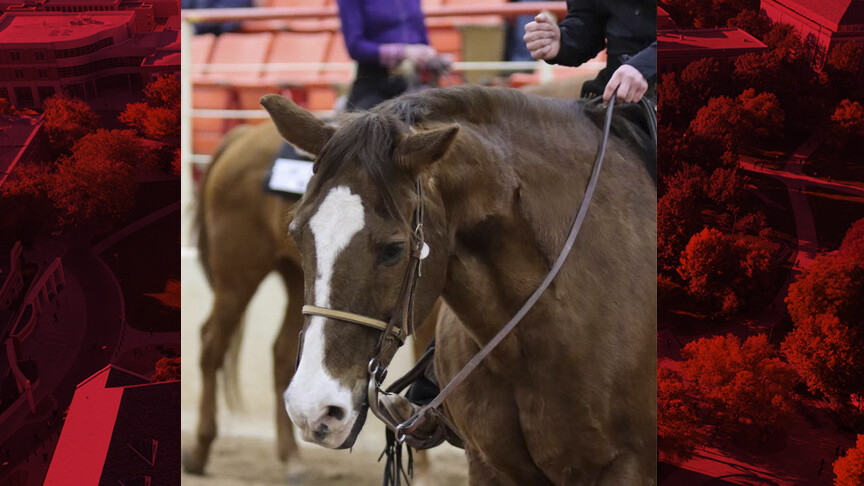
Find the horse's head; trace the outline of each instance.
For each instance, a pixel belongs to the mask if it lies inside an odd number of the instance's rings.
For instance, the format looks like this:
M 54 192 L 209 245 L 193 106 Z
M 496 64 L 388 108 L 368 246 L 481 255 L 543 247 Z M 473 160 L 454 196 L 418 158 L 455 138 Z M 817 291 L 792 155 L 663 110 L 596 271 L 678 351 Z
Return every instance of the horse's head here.
M 377 112 L 349 116 L 338 129 L 329 127 L 281 96 L 267 95 L 261 101 L 285 139 L 316 156 L 313 177 L 302 200 L 297 204 L 290 232 L 301 250 L 305 282 L 305 304 L 390 322 L 396 312 L 416 236 L 411 223 L 420 202 L 415 185 L 417 179 L 448 151 L 459 130 L 455 124 L 417 133 L 393 116 Z M 301 429 L 303 438 L 329 448 L 346 448 L 352 446 L 365 420 L 369 361 L 376 354 L 383 331 L 319 315 L 307 315 L 299 366 L 284 396 L 291 420 Z M 424 236 L 426 246 L 414 307 L 417 325 L 429 313 L 444 284 L 448 241 L 440 209 L 435 201 L 425 201 Z

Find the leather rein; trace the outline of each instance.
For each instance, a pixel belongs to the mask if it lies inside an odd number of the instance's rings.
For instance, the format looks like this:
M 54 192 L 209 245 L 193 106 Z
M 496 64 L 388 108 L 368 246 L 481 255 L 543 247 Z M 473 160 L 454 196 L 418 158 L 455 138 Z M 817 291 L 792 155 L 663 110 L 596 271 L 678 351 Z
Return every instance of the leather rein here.
M 616 98 L 613 93 L 606 111 L 603 133 L 588 183 L 582 201 L 564 245 L 548 274 L 519 310 L 498 332 L 488 343 L 484 345 L 431 402 L 421 408 L 406 421 L 400 422 L 395 418 L 400 415 L 388 409 L 387 400 L 379 401 L 378 395 L 399 391 L 407 385 L 406 380 L 399 380 L 385 392 L 380 387 L 386 377 L 388 368 L 398 349 L 413 332 L 413 320 L 414 300 L 418 281 L 421 275 L 421 264 L 425 242 L 423 233 L 424 206 L 421 180 L 417 178 L 415 185 L 418 203 L 412 217 L 412 231 L 409 262 L 393 317 L 388 322 L 353 313 L 305 305 L 302 314 L 318 316 L 375 329 L 382 332 L 376 351 L 368 365 L 369 381 L 367 396 L 369 409 L 396 435 L 396 439 L 418 449 L 430 448 L 440 444 L 448 435 L 448 430 L 458 438 L 458 432 L 449 422 L 441 408 L 444 402 L 453 392 L 474 370 L 513 330 L 537 302 L 560 271 L 576 240 L 595 192 L 604 158 L 611 126 L 613 109 Z M 426 420 L 435 420 L 433 435 L 416 435 L 421 430 L 431 430 Z M 430 357 L 425 355 L 421 363 L 428 363 Z M 601 98 L 595 98 L 589 102 L 597 102 Z M 417 365 L 410 374 L 416 374 Z

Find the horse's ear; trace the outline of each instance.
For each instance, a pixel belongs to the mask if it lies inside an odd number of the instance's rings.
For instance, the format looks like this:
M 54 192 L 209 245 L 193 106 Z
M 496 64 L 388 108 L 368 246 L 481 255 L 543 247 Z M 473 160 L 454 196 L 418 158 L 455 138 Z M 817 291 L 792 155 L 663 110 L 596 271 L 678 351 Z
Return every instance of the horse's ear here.
M 281 136 L 290 143 L 305 151 L 317 156 L 321 150 L 336 130 L 325 124 L 309 112 L 299 107 L 292 101 L 282 96 L 274 94 L 267 94 L 260 99 L 260 103 L 268 112 L 275 124 Z
M 451 146 L 459 131 L 459 125 L 452 124 L 441 128 L 409 134 L 403 137 L 395 152 L 395 159 L 399 165 L 416 176 L 443 157 Z

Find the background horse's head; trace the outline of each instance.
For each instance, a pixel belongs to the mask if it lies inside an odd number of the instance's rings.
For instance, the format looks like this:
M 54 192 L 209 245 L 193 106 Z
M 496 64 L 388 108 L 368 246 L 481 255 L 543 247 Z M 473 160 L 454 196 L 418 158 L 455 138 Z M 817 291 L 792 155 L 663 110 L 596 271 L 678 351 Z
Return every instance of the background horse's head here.
M 313 177 L 302 200 L 296 205 L 291 233 L 301 251 L 305 278 L 305 304 L 348 312 L 388 322 L 393 316 L 408 266 L 412 230 L 410 222 L 418 202 L 414 181 L 446 154 L 460 129 L 454 124 L 416 132 L 395 117 L 379 111 L 348 116 L 338 129 L 329 127 L 282 96 L 267 95 L 261 100 L 285 140 L 316 156 Z M 290 419 L 300 428 L 304 439 L 329 448 L 346 448 L 352 446 L 365 420 L 369 362 L 375 353 L 382 331 L 315 315 L 307 316 L 299 366 L 284 396 Z M 416 325 L 429 313 L 444 284 L 448 245 L 439 203 L 434 197 L 426 199 L 425 239 L 431 250 L 423 265 L 416 297 Z

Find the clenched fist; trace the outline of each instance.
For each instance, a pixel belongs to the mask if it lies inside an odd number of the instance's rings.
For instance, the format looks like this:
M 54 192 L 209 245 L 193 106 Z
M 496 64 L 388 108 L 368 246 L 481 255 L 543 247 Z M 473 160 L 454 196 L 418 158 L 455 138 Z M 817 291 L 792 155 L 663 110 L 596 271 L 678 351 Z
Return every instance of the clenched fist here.
M 534 20 L 525 26 L 525 33 L 523 39 L 529 52 L 534 59 L 543 60 L 547 60 L 556 57 L 560 49 L 560 28 L 546 15 L 542 13 L 536 16 Z

